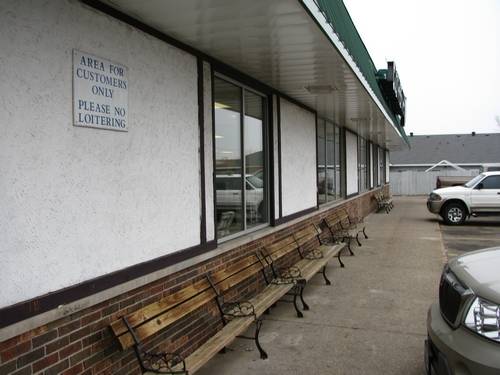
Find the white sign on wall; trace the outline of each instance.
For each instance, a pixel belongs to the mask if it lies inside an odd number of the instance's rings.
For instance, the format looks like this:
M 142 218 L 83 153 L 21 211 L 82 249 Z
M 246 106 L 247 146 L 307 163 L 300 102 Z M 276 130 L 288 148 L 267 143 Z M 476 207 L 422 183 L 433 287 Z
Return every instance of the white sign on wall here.
M 123 131 L 128 131 L 128 74 L 125 66 L 73 49 L 73 105 L 74 125 L 78 126 Z

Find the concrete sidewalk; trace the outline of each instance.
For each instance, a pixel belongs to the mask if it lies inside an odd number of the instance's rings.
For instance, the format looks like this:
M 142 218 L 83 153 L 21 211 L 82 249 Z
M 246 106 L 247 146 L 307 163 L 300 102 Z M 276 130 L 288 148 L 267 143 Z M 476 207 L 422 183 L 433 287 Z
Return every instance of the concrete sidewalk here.
M 261 333 L 261 343 L 269 355 L 269 360 L 260 360 L 252 341 L 240 340 L 233 342 L 226 354 L 221 354 L 207 364 L 200 374 L 206 375 L 305 374 L 325 375 L 330 374 L 398 374 L 411 375 L 424 373 L 423 356 L 423 342 L 426 336 L 426 315 L 428 307 L 437 297 L 439 277 L 443 264 L 443 247 L 439 225 L 428 213 L 423 198 L 405 198 L 395 198 L 395 207 L 389 215 L 383 213 L 370 215 L 366 220 L 368 240 L 362 240 L 363 247 L 354 249 L 356 257 L 344 257 L 346 268 L 340 269 L 336 261 L 330 262 L 329 273 L 333 286 L 325 286 L 320 275 L 316 276 L 306 289 L 305 297 L 312 310 L 305 311 L 303 319 L 296 319 L 292 305 L 281 303 L 266 316 Z

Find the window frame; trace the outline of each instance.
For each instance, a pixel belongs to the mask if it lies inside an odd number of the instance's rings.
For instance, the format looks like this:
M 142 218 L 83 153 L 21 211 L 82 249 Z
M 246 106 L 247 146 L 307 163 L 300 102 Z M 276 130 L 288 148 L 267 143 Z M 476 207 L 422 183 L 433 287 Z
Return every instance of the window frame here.
M 316 171 L 317 169 L 317 179 L 316 183 L 317 187 L 317 198 L 318 206 L 320 207 L 340 201 L 344 198 L 343 191 L 343 172 L 345 168 L 343 162 L 342 127 L 334 122 L 321 117 L 318 117 L 316 124 L 316 142 L 318 142 L 320 132 L 323 136 L 323 145 L 317 144 L 316 150 L 317 156 Z M 333 143 L 333 163 L 334 167 L 333 172 L 333 181 L 332 185 L 334 189 L 334 198 L 328 194 L 328 180 L 327 182 L 328 156 L 327 127 L 329 124 L 332 128 L 333 140 L 332 145 Z M 324 201 L 320 203 L 319 182 L 319 176 L 320 172 L 319 163 L 319 154 L 318 152 L 321 147 L 323 149 L 324 157 L 323 173 L 324 177 L 323 185 L 324 191 Z M 337 164 L 340 170 L 337 177 Z M 337 184 L 339 188 L 337 192 Z M 339 181 L 336 180 L 338 176 Z M 338 161 L 336 158 L 338 155 Z
M 371 189 L 370 184 L 370 155 L 369 157 L 370 149 L 370 142 L 362 136 L 358 135 L 358 146 L 357 150 L 358 154 L 358 193 L 360 194 L 368 191 Z M 364 186 L 362 186 L 362 181 L 361 176 L 363 175 L 362 162 L 361 155 L 363 154 L 362 149 L 362 143 L 364 143 L 364 177 L 363 182 L 364 180 Z
M 499 180 L 499 184 L 500 182 L 500 175 L 489 175 L 484 177 L 476 186 L 480 184 L 483 184 L 483 186 L 481 190 L 500 190 L 500 186 L 496 187 L 497 188 L 492 188 L 484 187 L 484 182 L 489 179 L 492 179 Z
M 270 192 L 269 149 L 269 128 L 270 124 L 269 117 L 269 96 L 258 90 L 224 74 L 214 70 L 212 76 L 212 88 L 211 109 L 213 112 L 212 136 L 213 148 L 213 168 L 214 210 L 215 218 L 214 223 L 215 229 L 215 240 L 220 244 L 270 226 L 271 224 L 270 210 L 271 200 Z M 240 119 L 240 148 L 242 163 L 241 161 L 242 197 L 243 229 L 230 235 L 219 238 L 217 231 L 218 222 L 216 218 L 217 209 L 216 178 L 216 147 L 215 130 L 216 126 L 215 121 L 215 92 L 214 85 L 215 79 L 219 79 L 234 85 L 240 89 L 241 106 Z M 262 131 L 263 137 L 263 148 L 264 182 L 263 187 L 264 193 L 263 197 L 266 207 L 266 222 L 247 228 L 246 195 L 246 168 L 244 134 L 245 100 L 245 90 L 261 97 L 263 101 Z

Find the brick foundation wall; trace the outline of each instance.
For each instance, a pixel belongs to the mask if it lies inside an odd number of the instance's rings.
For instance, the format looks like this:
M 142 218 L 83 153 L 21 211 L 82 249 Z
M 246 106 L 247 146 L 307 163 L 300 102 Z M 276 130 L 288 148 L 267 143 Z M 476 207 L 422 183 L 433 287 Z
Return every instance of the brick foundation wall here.
M 236 261 L 247 254 L 288 235 L 310 223 L 319 224 L 325 216 L 340 208 L 345 208 L 351 216 L 361 218 L 376 209 L 376 203 L 372 196 L 376 189 L 369 193 L 283 229 L 270 235 L 227 252 L 220 256 L 170 275 L 147 285 L 19 335 L 0 343 L 0 375 L 13 374 L 140 374 L 139 366 L 132 349 L 122 352 L 108 329 L 109 324 L 123 316 L 160 299 L 200 279 L 208 272 L 217 271 Z M 215 303 L 211 303 L 200 308 L 146 342 L 146 349 L 155 347 L 171 352 L 177 352 L 185 356 L 192 352 L 222 327 Z M 265 286 L 263 276 L 256 276 L 237 286 L 225 296 L 226 300 L 234 300 L 248 297 Z M 283 266 L 295 263 L 299 258 L 298 254 L 294 254 L 283 262 Z M 382 188 L 387 194 L 390 186 L 386 185 Z

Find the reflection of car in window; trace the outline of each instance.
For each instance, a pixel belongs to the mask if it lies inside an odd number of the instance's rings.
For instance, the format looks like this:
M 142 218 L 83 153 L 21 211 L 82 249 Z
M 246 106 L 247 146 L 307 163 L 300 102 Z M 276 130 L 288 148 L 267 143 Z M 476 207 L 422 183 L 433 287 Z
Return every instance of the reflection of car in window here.
M 241 210 L 242 204 L 241 183 L 242 183 L 240 174 L 234 174 L 232 175 L 216 175 L 216 189 L 217 209 L 222 211 L 229 210 L 233 210 L 237 211 Z M 247 215 L 257 216 L 257 214 L 262 215 L 263 213 L 263 190 L 264 184 L 263 180 L 254 175 L 246 175 L 245 188 L 245 194 Z

